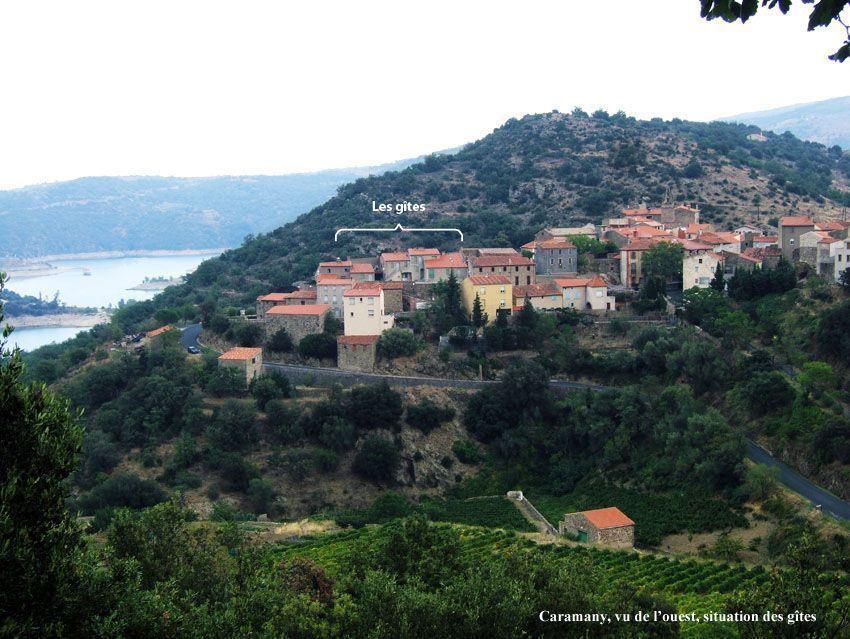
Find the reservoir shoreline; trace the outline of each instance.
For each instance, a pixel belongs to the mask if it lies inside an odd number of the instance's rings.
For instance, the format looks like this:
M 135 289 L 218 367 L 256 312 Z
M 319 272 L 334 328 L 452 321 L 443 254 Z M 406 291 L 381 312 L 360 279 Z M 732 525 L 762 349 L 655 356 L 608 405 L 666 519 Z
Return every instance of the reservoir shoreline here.
M 77 253 L 43 255 L 30 257 L 6 256 L 0 256 L 0 265 L 8 264 L 10 268 L 14 264 L 21 266 L 28 264 L 38 264 L 51 261 L 116 258 L 127 257 L 165 257 L 199 255 L 217 255 L 232 248 L 228 247 L 220 248 L 212 247 L 200 249 L 147 249 Z

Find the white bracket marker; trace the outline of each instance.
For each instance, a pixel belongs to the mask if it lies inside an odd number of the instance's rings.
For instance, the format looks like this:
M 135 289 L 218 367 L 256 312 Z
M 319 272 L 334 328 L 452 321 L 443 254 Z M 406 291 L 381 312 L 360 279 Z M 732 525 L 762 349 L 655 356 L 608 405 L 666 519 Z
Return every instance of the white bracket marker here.
M 460 236 L 460 241 L 464 242 L 463 232 L 455 228 L 404 228 L 401 224 L 397 224 L 395 228 L 341 228 L 337 230 L 333 239 L 337 243 L 340 233 L 349 232 L 435 232 L 457 232 Z

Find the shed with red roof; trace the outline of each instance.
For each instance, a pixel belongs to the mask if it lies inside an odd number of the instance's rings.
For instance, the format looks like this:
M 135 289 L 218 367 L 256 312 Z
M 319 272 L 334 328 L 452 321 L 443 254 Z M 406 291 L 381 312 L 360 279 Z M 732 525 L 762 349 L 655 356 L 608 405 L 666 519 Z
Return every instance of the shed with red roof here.
M 634 536 L 635 522 L 616 507 L 609 507 L 565 514 L 564 518 L 559 524 L 559 533 L 572 537 L 583 543 L 596 544 L 619 548 L 630 548 L 634 546 Z

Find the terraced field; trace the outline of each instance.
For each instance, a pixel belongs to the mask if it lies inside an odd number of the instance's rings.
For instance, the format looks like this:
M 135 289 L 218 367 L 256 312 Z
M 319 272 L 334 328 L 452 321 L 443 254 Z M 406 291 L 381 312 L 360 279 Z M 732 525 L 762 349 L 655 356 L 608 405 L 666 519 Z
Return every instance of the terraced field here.
M 634 587 L 659 595 L 676 607 L 679 612 L 702 614 L 724 610 L 730 594 L 737 589 L 745 589 L 764 582 L 768 577 L 763 567 L 749 568 L 739 565 L 689 559 L 681 560 L 630 551 L 621 551 L 585 546 L 563 545 L 540 545 L 511 531 L 461 526 L 454 526 L 459 532 L 463 543 L 462 556 L 477 563 L 486 562 L 488 557 L 510 552 L 535 553 L 541 561 L 574 564 L 576 560 L 585 560 L 602 573 L 614 589 L 620 585 Z M 277 557 L 306 556 L 321 564 L 331 575 L 348 562 L 362 542 L 368 543 L 384 533 L 382 527 L 373 526 L 334 534 L 328 534 L 290 544 L 282 544 L 276 553 Z M 724 623 L 710 624 L 701 623 L 687 622 L 682 627 L 683 636 L 690 637 L 717 636 L 737 636 L 735 628 Z

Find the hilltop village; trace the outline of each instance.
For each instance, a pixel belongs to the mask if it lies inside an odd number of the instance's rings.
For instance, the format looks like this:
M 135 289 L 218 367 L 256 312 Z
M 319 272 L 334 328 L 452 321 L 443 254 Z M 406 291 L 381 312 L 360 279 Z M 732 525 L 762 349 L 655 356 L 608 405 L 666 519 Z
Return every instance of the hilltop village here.
M 367 257 L 343 258 L 319 263 L 313 280 L 290 292 L 273 292 L 257 297 L 255 321 L 265 325 L 267 334 L 284 328 L 296 346 L 307 336 L 321 333 L 329 316 L 341 322 L 344 330 L 337 338 L 338 367 L 348 370 L 371 371 L 375 367 L 378 337 L 396 325 L 396 317 L 430 307 L 435 285 L 451 280 L 458 281 L 463 308 L 470 317 L 477 313 L 485 325 L 519 312 L 527 303 L 537 311 L 549 312 L 565 309 L 592 315 L 617 315 L 645 282 L 644 255 L 660 244 L 677 246 L 681 261 L 681 288 L 707 288 L 720 272 L 727 279 L 739 271 L 776 267 L 781 259 L 806 265 L 819 275 L 837 281 L 850 264 L 849 223 L 795 216 L 782 217 L 776 226 L 748 224 L 729 232 L 714 229 L 712 224 L 700 222 L 700 209 L 683 204 L 624 208 L 620 217 L 603 220 L 602 224 L 541 229 L 533 241 L 515 248 L 496 247 L 464 248 L 446 254 L 435 248 L 414 248 Z M 223 362 L 241 362 L 250 378 L 249 363 L 263 357 L 260 348 L 224 353 Z

